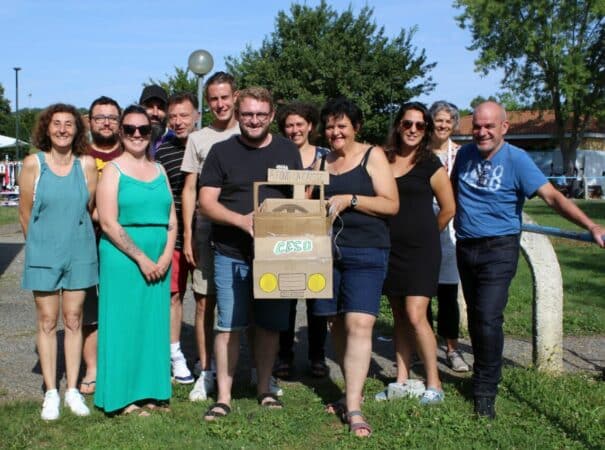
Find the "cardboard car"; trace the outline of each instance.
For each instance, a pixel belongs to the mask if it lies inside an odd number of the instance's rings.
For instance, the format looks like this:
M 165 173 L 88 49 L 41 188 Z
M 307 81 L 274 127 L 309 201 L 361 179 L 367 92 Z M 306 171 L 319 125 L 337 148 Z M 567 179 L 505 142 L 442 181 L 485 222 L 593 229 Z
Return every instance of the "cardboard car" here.
M 254 234 L 254 252 L 253 269 L 254 297 L 258 299 L 332 298 L 332 270 L 331 221 L 327 214 L 324 192 L 324 185 L 329 183 L 329 174 L 324 171 L 269 169 L 267 182 L 254 182 L 254 203 L 255 207 L 253 220 Z M 259 189 L 264 185 L 291 185 L 293 189 L 293 198 L 267 198 L 259 205 Z M 305 199 L 305 190 L 306 186 L 319 186 L 319 199 Z

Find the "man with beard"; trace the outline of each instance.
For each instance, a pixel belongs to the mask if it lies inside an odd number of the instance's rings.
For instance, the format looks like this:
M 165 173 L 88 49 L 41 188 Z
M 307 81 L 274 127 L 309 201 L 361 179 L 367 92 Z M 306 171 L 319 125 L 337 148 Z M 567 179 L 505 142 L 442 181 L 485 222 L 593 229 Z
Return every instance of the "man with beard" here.
M 279 343 L 279 332 L 288 329 L 291 300 L 252 300 L 253 205 L 253 182 L 266 180 L 268 168 L 302 169 L 302 162 L 297 148 L 291 141 L 268 132 L 275 113 L 272 97 L 265 88 L 253 87 L 240 91 L 235 104 L 235 115 L 240 125 L 241 135 L 216 144 L 211 148 L 203 167 L 201 177 L 200 204 L 201 212 L 212 221 L 212 239 L 215 249 L 214 272 L 216 291 L 217 314 L 214 352 L 216 361 L 218 393 L 217 402 L 210 406 L 203 417 L 209 422 L 225 416 L 231 412 L 231 391 L 238 358 L 241 332 L 247 328 L 249 318 L 253 317 L 255 332 L 253 344 L 258 376 L 257 392 L 259 405 L 268 408 L 279 408 L 283 406 L 275 394 L 270 392 L 270 381 Z M 289 190 L 278 186 L 268 186 L 260 192 L 260 201 L 267 197 L 286 198 Z
M 153 160 L 157 150 L 161 144 L 165 142 L 174 135 L 173 131 L 167 128 L 167 107 L 168 97 L 165 90 L 161 87 L 157 85 L 149 85 L 144 88 L 141 94 L 139 102 L 145 109 L 150 119 L 152 128 L 151 143 L 149 150 L 149 158 Z
M 89 122 L 92 141 L 89 145 L 88 154 L 95 158 L 96 165 L 100 177 L 105 164 L 121 154 L 122 150 L 118 135 L 119 121 L 121 110 L 117 102 L 111 98 L 102 96 L 93 101 L 89 109 Z M 91 395 L 95 392 L 97 360 L 97 338 L 98 304 L 97 290 L 96 286 L 87 290 L 83 314 L 83 359 L 86 366 L 86 372 L 80 384 L 80 393 Z M 97 237 L 101 234 L 97 223 L 96 210 L 92 213 Z
M 172 95 L 168 100 L 168 124 L 174 135 L 159 146 L 156 155 L 156 161 L 163 165 L 167 174 L 174 199 L 178 225 L 178 231 L 172 260 L 171 273 L 170 339 L 171 355 L 171 364 L 173 379 L 179 384 L 190 384 L 195 381 L 192 376 L 180 347 L 180 337 L 183 309 L 183 300 L 186 288 L 188 276 L 194 266 L 189 264 L 182 251 L 183 243 L 183 224 L 181 206 L 181 198 L 186 174 L 180 170 L 188 138 L 195 128 L 196 122 L 199 116 L 197 98 L 189 92 Z
M 509 126 L 504 108 L 496 102 L 488 101 L 477 106 L 473 112 L 472 131 L 474 143 L 465 145 L 458 151 L 451 177 L 457 201 L 457 208 L 454 222 L 457 240 L 457 262 L 467 307 L 468 325 L 474 356 L 472 383 L 475 413 L 480 417 L 495 419 L 495 401 L 501 379 L 503 346 L 503 315 L 508 299 L 508 290 L 516 271 L 519 255 L 522 212 L 525 199 L 536 195 L 563 217 L 588 230 L 597 244 L 602 248 L 604 229 L 589 218 L 571 201 L 563 196 L 546 178 L 527 153 L 503 140 Z
M 215 374 L 211 362 L 215 301 L 215 293 L 213 269 L 214 265 L 213 251 L 210 242 L 211 222 L 197 212 L 195 206 L 198 193 L 198 178 L 211 147 L 216 143 L 223 141 L 240 132 L 239 125 L 234 116 L 234 106 L 237 93 L 234 78 L 230 74 L 218 71 L 208 78 L 205 87 L 205 98 L 214 119 L 210 125 L 192 133 L 188 138 L 181 169 L 185 174 L 185 182 L 182 193 L 183 229 L 183 253 L 189 263 L 195 266 L 192 279 L 192 287 L 196 303 L 195 320 L 195 329 L 199 360 L 195 368 L 200 376 L 189 395 L 190 401 L 199 401 L 206 400 L 208 394 L 215 389 Z

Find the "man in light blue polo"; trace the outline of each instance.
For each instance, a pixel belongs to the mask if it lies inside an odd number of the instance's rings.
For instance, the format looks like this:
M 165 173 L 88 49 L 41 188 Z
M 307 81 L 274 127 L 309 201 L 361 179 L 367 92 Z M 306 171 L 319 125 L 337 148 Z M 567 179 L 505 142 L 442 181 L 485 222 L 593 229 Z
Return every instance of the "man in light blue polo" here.
M 457 209 L 454 223 L 457 236 L 457 260 L 468 312 L 468 324 L 474 355 L 473 375 L 472 379 L 475 411 L 479 417 L 495 418 L 495 400 L 501 376 L 503 345 L 503 314 L 508 298 L 508 289 L 516 271 L 519 254 L 522 211 L 525 199 L 537 195 L 562 216 L 574 223 L 590 231 L 595 242 L 603 249 L 604 243 L 602 238 L 605 230 L 589 218 L 571 201 L 554 188 L 526 152 L 504 141 L 509 125 L 504 108 L 499 103 L 489 101 L 478 105 L 473 114 L 473 144 L 466 145 L 459 150 L 452 174 L 452 179 L 457 201 Z

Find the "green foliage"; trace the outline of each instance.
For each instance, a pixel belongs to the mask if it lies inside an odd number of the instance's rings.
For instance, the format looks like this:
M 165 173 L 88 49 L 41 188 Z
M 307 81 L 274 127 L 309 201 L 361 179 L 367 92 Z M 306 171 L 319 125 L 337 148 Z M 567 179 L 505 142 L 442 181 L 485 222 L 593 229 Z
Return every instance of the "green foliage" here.
M 479 57 L 476 61 L 476 68 L 484 73 L 496 68 L 504 69 L 503 87 L 518 95 L 534 99 L 538 104 L 547 105 L 555 111 L 557 135 L 563 154 L 565 167 L 572 170 L 577 148 L 581 140 L 585 128 L 591 119 L 605 117 L 605 0 L 510 0 L 499 2 L 488 0 L 456 0 L 453 5 L 464 10 L 457 20 L 461 27 L 470 29 L 472 36 L 471 50 L 479 50 Z M 571 128 L 571 137 L 565 140 L 565 126 L 567 122 Z
M 177 93 L 186 92 L 190 92 L 197 96 L 198 90 L 198 76 L 190 73 L 187 69 L 180 68 L 175 66 L 175 74 L 166 74 L 166 80 L 155 80 L 151 78 L 149 80 L 144 86 L 155 84 L 160 86 L 167 92 L 168 96 Z M 213 121 L 213 115 L 208 109 L 206 104 L 204 104 L 203 123 L 205 126 Z
M 447 449 L 538 448 L 601 448 L 605 437 L 603 399 L 605 395 L 605 383 L 581 375 L 549 376 L 531 369 L 505 368 L 499 397 L 496 405 L 498 417 L 494 422 L 480 421 L 473 416 L 470 398 L 470 380 L 468 376 L 454 377 L 444 380 L 445 404 L 423 408 L 416 399 L 403 399 L 380 403 L 370 400 L 383 386 L 381 381 L 370 379 L 366 382 L 363 411 L 375 432 L 369 440 L 362 440 L 353 436 L 338 418 L 323 411 L 323 404 L 338 397 L 338 387 L 330 380 L 285 384 L 284 410 L 264 410 L 257 405 L 252 390 L 236 388 L 231 416 L 215 423 L 204 423 L 200 416 L 213 400 L 195 404 L 187 400 L 188 386 L 175 385 L 171 403 L 172 413 L 152 413 L 151 417 L 126 416 L 109 418 L 94 408 L 90 417 L 81 418 L 70 414 L 67 408 L 62 408 L 62 417 L 54 423 L 45 423 L 39 419 L 40 402 L 29 401 L 4 404 L 0 410 L 0 448 L 95 448 L 146 449 L 157 448 L 268 449 L 431 448 Z
M 155 84 L 161 86 L 166 91 L 169 96 L 172 94 L 182 92 L 189 92 L 197 94 L 197 76 L 189 73 L 187 69 L 180 68 L 175 66 L 175 74 L 166 74 L 167 80 L 155 80 L 151 78 L 149 80 L 144 86 Z
M 387 133 L 389 114 L 400 104 L 414 97 L 431 92 L 434 86 L 429 73 L 436 64 L 427 62 L 425 51 L 417 49 L 412 42 L 416 29 L 403 30 L 394 38 L 390 39 L 385 36 L 383 27 L 379 28 L 373 20 L 373 9 L 367 6 L 363 7 L 358 16 L 354 15 L 351 6 L 340 14 L 323 0 L 318 6 L 313 8 L 303 4 L 291 4 L 289 13 L 281 10 L 276 17 L 275 31 L 265 39 L 258 50 L 248 46 L 239 57 L 226 57 L 227 68 L 236 78 L 240 87 L 255 85 L 265 86 L 270 89 L 278 103 L 285 103 L 297 99 L 310 102 L 320 106 L 328 99 L 343 95 L 354 100 L 364 112 L 366 121 L 361 133 L 361 138 L 374 143 L 382 143 Z

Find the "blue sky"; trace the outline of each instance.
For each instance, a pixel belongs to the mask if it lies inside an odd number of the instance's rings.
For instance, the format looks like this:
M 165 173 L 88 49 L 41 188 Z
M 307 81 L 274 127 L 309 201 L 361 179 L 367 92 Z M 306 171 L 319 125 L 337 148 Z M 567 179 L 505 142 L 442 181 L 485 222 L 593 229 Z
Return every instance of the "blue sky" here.
M 19 107 L 43 107 L 59 101 L 86 108 L 99 95 L 109 95 L 124 106 L 138 99 L 143 83 L 151 77 L 157 79 L 174 72 L 174 66 L 186 67 L 189 54 L 199 48 L 208 50 L 214 57 L 214 70 L 224 69 L 225 56 L 238 56 L 247 45 L 258 48 L 264 38 L 273 31 L 275 17 L 279 10 L 289 10 L 290 2 L 274 0 L 217 2 L 208 0 L 136 1 L 132 0 L 91 2 L 83 0 L 19 0 L 3 3 L 0 13 L 3 41 L 0 59 L 0 81 L 14 110 L 15 74 L 13 67 L 19 66 Z M 419 48 L 425 48 L 429 61 L 439 63 L 431 73 L 437 87 L 430 95 L 418 99 L 427 102 L 442 99 L 450 100 L 465 109 L 476 95 L 489 96 L 499 91 L 500 71 L 483 78 L 473 68 L 477 54 L 466 49 L 470 42 L 470 33 L 458 27 L 453 17 L 461 12 L 451 7 L 451 0 L 425 0 L 421 2 L 406 0 L 331 0 L 330 5 L 340 12 L 351 5 L 356 14 L 366 4 L 374 8 L 374 19 L 378 25 L 384 26 L 387 36 L 396 36 L 401 28 L 408 29 L 415 25 L 419 28 L 413 42 Z M 310 6 L 319 5 L 319 0 L 300 1 Z

